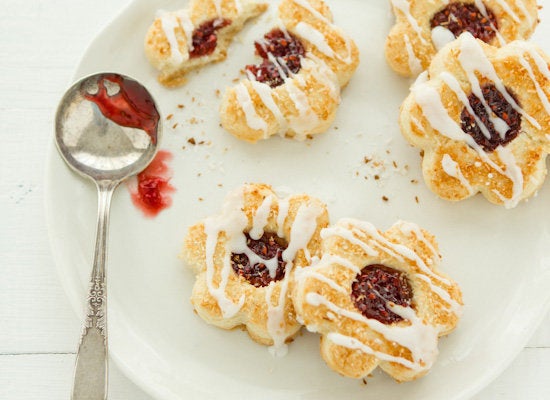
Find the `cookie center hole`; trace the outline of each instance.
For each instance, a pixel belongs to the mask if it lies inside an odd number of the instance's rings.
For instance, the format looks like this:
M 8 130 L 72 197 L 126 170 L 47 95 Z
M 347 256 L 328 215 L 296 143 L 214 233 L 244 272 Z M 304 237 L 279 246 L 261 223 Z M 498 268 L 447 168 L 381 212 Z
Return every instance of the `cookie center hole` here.
M 482 85 L 482 94 L 483 100 L 472 93 L 468 98 L 470 105 L 474 112 L 477 119 L 464 107 L 461 113 L 461 126 L 464 132 L 472 136 L 476 143 L 482 147 L 485 152 L 492 152 L 500 145 L 504 146 L 518 136 L 521 126 L 521 115 L 505 98 L 504 94 L 499 91 L 493 83 Z M 506 88 L 507 94 L 518 104 L 515 96 Z
M 192 39 L 193 49 L 189 52 L 190 58 L 194 58 L 209 55 L 213 53 L 217 45 L 217 31 L 231 24 L 230 19 L 216 18 L 205 22 L 195 28 L 192 34 Z
M 482 9 L 478 8 L 475 4 L 467 4 L 458 2 L 454 2 L 449 4 L 435 14 L 431 20 L 431 27 L 432 29 L 438 26 L 448 29 L 456 37 L 460 36 L 463 32 L 469 32 L 475 37 L 487 43 L 494 39 L 496 35 L 496 30 L 498 30 L 498 22 L 493 12 L 487 7 L 483 5 Z
M 248 252 L 238 254 L 234 253 L 231 254 L 231 262 L 233 270 L 238 274 L 243 277 L 251 284 L 256 287 L 263 287 L 268 285 L 273 281 L 279 281 L 284 277 L 286 264 L 282 256 L 284 251 L 288 245 L 287 241 L 273 233 L 265 232 L 260 239 L 256 240 L 251 238 L 249 234 L 245 232 L 246 242 Z
M 380 264 L 373 264 L 363 268 L 352 283 L 351 299 L 358 310 L 367 318 L 375 319 L 385 324 L 390 324 L 404 320 L 403 318 L 389 309 L 389 303 L 405 307 L 410 307 L 412 302 L 413 292 L 407 277 L 405 273 Z
M 256 54 L 263 59 L 261 64 L 257 65 L 247 65 L 246 70 L 250 76 L 257 81 L 268 84 L 272 89 L 283 84 L 285 79 L 291 74 L 295 74 L 299 72 L 301 68 L 301 59 L 305 54 L 305 50 L 303 45 L 300 40 L 288 32 L 280 29 L 274 29 L 265 35 L 263 39 L 255 42 Z

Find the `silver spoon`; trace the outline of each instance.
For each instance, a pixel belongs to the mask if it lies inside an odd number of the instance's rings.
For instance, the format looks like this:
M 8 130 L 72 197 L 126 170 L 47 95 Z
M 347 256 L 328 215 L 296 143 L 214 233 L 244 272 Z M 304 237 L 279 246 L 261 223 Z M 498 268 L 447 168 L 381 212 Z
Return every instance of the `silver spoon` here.
M 123 180 L 142 171 L 153 160 L 161 134 L 161 120 L 155 101 L 147 90 L 135 80 L 119 74 L 101 73 L 84 78 L 77 82 L 66 92 L 59 105 L 56 116 L 56 143 L 61 156 L 72 169 L 95 182 L 99 198 L 96 243 L 90 285 L 86 307 L 86 317 L 77 355 L 72 400 L 103 400 L 107 398 L 108 359 L 107 342 L 107 302 L 105 265 L 110 203 L 114 190 Z

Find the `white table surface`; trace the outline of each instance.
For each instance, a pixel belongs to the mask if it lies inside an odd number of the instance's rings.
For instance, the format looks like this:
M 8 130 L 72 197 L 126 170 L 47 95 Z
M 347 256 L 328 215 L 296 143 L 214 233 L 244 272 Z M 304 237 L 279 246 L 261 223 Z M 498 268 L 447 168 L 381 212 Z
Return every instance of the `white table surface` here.
M 63 92 L 70 82 L 74 70 L 87 45 L 105 24 L 126 4 L 128 0 L 104 0 L 86 1 L 64 0 L 1 0 L 0 15 L 0 114 L 0 233 L 0 400 L 57 399 L 69 398 L 77 339 L 80 332 L 80 324 L 70 307 L 58 280 L 49 247 L 43 209 L 44 171 L 48 150 L 52 140 L 54 110 Z M 550 315 L 548 315 L 527 345 L 503 374 L 473 398 L 477 400 L 550 399 Z M 153 400 L 127 378 L 111 363 L 110 399 Z

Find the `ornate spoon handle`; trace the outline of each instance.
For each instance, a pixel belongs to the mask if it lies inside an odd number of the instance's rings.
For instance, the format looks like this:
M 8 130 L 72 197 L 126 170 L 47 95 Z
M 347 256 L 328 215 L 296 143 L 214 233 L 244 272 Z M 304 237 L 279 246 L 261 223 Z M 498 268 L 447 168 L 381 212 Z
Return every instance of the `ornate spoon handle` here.
M 107 300 L 105 267 L 110 205 L 112 194 L 118 183 L 108 182 L 99 182 L 97 186 L 98 192 L 98 214 L 96 244 L 94 256 L 94 261 L 86 307 L 86 317 L 77 356 L 72 396 L 72 400 L 107 400 L 108 364 L 107 327 Z

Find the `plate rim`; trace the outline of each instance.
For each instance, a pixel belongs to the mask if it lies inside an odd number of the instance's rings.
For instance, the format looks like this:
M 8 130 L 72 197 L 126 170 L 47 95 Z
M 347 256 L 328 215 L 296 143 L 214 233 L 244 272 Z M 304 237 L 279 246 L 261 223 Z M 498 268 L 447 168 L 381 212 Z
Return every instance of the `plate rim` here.
M 47 149 L 43 178 L 44 186 L 44 199 L 43 204 L 49 245 L 59 281 L 75 315 L 79 318 L 79 322 L 83 321 L 85 301 L 75 287 L 72 280 L 65 274 L 66 270 L 61 265 L 61 257 L 56 245 L 57 236 L 52 212 L 51 193 L 56 162 L 54 158 L 59 156 L 52 136 Z M 530 307 L 528 315 L 527 321 L 528 329 L 522 339 L 517 341 L 517 346 L 512 346 L 512 350 L 500 362 L 479 378 L 475 385 L 471 385 L 455 395 L 451 400 L 467 400 L 485 388 L 500 375 L 517 357 L 550 311 L 550 290 L 544 302 L 538 303 L 538 308 Z M 146 393 L 156 399 L 163 400 L 180 400 L 184 398 L 179 395 L 167 392 L 141 369 L 131 364 L 110 345 L 108 354 L 120 370 L 137 386 Z M 89 51 L 102 39 L 117 20 L 121 19 L 131 10 L 144 0 L 128 0 L 112 18 L 108 19 L 98 28 L 97 32 L 86 46 L 81 54 L 80 59 L 73 71 L 70 82 L 76 81 L 80 76 L 79 72 Z M 525 320 L 516 313 L 510 321 Z M 192 392 L 187 394 L 193 396 L 202 394 L 190 388 Z M 109 314 L 112 315 L 112 300 Z M 76 348 L 77 338 L 75 338 L 75 352 Z M 127 325 L 125 321 L 122 325 Z

